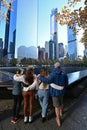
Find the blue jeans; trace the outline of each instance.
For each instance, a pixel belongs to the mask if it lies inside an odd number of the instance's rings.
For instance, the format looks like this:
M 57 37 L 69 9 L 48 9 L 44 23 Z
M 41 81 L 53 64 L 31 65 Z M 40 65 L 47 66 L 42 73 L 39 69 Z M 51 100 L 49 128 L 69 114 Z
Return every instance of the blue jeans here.
M 37 93 L 38 95 L 40 105 L 42 109 L 42 117 L 46 117 L 48 104 L 49 94 L 49 90 L 47 89 L 43 90 L 45 89 L 39 89 Z

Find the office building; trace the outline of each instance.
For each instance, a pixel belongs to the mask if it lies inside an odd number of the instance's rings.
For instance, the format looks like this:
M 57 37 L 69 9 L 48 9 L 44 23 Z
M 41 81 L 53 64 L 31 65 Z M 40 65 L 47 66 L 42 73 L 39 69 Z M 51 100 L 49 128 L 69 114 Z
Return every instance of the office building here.
M 54 60 L 54 44 L 53 40 L 50 40 L 49 43 L 49 58 L 50 60 Z
M 25 46 L 20 46 L 17 50 L 18 61 L 19 60 L 20 60 L 24 58 L 31 58 L 36 59 L 37 48 L 34 46 L 27 47 Z
M 51 39 L 54 43 L 54 49 L 53 54 L 54 52 L 54 57 L 52 58 L 57 59 L 58 59 L 59 54 L 58 53 L 58 31 L 57 33 L 58 29 L 56 20 L 56 16 L 55 16 L 57 13 L 57 8 L 53 9 L 52 9 L 50 17 L 50 35 Z
M 82 42 L 81 44 L 81 39 L 83 32 L 81 28 L 79 28 L 80 30 L 77 34 L 78 35 L 75 35 L 73 30 L 72 29 L 68 27 L 68 52 L 69 60 L 71 61 L 75 60 L 82 59 L 84 55 L 84 46 Z M 78 28 L 78 27 L 75 25 L 76 27 L 77 30 Z
M 0 67 L 2 65 L 3 61 L 3 41 L 1 37 L 0 39 Z
M 12 10 L 9 14 L 9 21 L 10 21 L 8 25 L 6 25 L 5 43 L 5 55 L 7 55 L 8 60 L 13 59 L 11 58 L 16 58 L 20 57 L 16 54 L 18 54 L 18 50 L 20 49 L 17 49 L 21 46 L 26 46 L 27 48 L 30 47 L 34 46 L 36 49 L 36 51 L 34 52 L 33 51 L 32 49 L 32 53 L 34 53 L 36 54 L 35 55 L 34 59 L 35 58 L 37 58 L 37 4 L 37 0 L 36 1 L 34 0 L 30 1 L 24 0 L 15 0 L 12 4 L 11 6 L 13 7 L 13 12 Z M 21 53 L 25 53 L 26 50 L 24 48 Z M 26 57 L 30 57 L 33 58 L 31 54 Z M 30 54 L 29 52 L 28 54 Z
M 48 54 L 45 54 L 45 48 L 40 48 L 40 46 L 38 46 L 38 59 L 41 60 L 45 60 L 45 56 Z
M 63 43 L 58 43 L 58 47 L 59 51 L 58 49 L 59 53 L 59 59 L 64 58 L 64 47 Z
M 69 60 L 72 61 L 77 59 L 77 45 L 76 34 L 75 36 L 73 31 L 70 27 L 66 27 L 68 28 L 68 52 Z
M 49 59 L 49 42 L 47 40 L 45 43 L 45 49 L 46 55 L 46 59 Z
M 4 56 L 7 60 L 8 56 L 7 58 L 8 55 L 8 51 L 9 43 L 9 37 L 10 25 L 10 15 L 11 11 L 9 9 L 7 12 L 8 22 L 6 22 L 5 31 L 5 35 L 4 48 Z M 11 7 L 11 4 L 10 5 Z

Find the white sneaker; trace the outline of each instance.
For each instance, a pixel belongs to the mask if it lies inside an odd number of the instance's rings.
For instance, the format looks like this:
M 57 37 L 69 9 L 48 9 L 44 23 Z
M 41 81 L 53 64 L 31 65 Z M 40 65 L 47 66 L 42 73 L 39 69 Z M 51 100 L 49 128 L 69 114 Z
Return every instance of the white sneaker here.
M 28 119 L 28 117 L 26 115 L 24 118 L 24 123 L 27 123 Z
M 29 122 L 31 123 L 33 119 L 33 117 L 31 116 L 29 116 Z

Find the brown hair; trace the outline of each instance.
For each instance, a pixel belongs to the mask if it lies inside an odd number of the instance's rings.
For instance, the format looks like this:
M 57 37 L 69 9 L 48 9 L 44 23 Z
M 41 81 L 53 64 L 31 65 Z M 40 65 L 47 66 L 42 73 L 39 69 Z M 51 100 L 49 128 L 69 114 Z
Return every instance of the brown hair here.
M 41 74 L 43 70 L 44 71 L 46 75 L 44 76 L 48 76 L 48 71 L 46 67 L 42 67 L 40 72 Z
M 24 71 L 22 69 L 18 68 L 16 72 L 16 74 L 20 74 Z
M 33 70 L 33 68 L 31 68 L 27 70 L 25 76 L 25 82 L 29 84 L 29 85 L 33 83 L 34 79 Z

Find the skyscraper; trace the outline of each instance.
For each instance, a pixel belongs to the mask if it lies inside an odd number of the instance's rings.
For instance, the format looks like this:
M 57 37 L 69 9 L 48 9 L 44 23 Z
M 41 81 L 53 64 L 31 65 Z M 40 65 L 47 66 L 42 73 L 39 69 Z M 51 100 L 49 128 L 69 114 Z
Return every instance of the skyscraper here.
M 9 60 L 15 57 L 15 53 L 16 41 L 16 32 L 17 18 L 17 0 L 15 0 L 12 5 L 13 9 L 13 11 L 11 13 L 10 17 L 10 21 L 9 34 L 9 39 L 8 52 L 8 58 Z
M 68 52 L 69 60 L 74 61 L 72 60 L 82 59 L 84 55 L 84 46 L 82 42 L 81 44 L 81 38 L 83 34 L 83 30 L 76 25 L 73 25 L 77 28 L 75 29 L 80 29 L 80 31 L 76 34 L 74 34 L 74 31 L 70 28 L 68 26 Z
M 49 58 L 49 42 L 47 40 L 45 43 L 45 51 L 48 55 L 48 60 Z
M 15 58 L 19 57 L 17 55 L 17 51 L 20 49 L 17 49 L 21 46 L 30 47 L 30 46 L 34 46 L 35 49 L 35 46 L 37 51 L 37 1 L 39 0 L 31 0 L 33 1 L 29 0 L 28 1 L 26 0 L 15 0 L 12 4 L 11 6 L 13 7 L 13 11 L 10 12 L 9 21 L 10 21 L 8 27 L 10 29 L 5 29 L 9 31 L 7 32 L 6 30 L 6 33 L 9 36 L 5 37 L 9 39 L 5 40 L 5 45 L 6 51 L 7 55 L 6 53 L 8 59 L 11 59 L 15 57 Z M 35 52 L 33 52 L 33 50 L 32 49 L 32 54 L 31 53 L 30 57 L 34 58 L 37 58 L 37 54 L 35 50 Z M 32 57 L 32 55 L 33 53 L 36 53 L 35 56 L 36 57 Z M 22 50 L 24 51 L 20 53 L 24 53 L 25 50 Z M 7 41 L 9 42 L 6 42 Z
M 54 59 L 58 59 L 58 44 L 57 46 L 58 42 L 57 31 L 57 27 L 56 16 L 55 16 L 57 13 L 57 8 L 56 8 L 51 11 L 50 20 L 50 35 L 52 42 L 53 40 L 54 46 Z
M 49 58 L 50 60 L 54 60 L 54 43 L 51 39 L 49 42 Z
M 45 58 L 45 48 L 40 48 L 40 46 L 38 46 L 38 59 L 40 60 L 44 60 Z
M 69 27 L 67 27 L 68 33 L 68 52 L 69 60 L 71 60 L 72 61 L 77 59 L 77 45 L 76 34 L 75 36 L 73 30 Z
M 3 61 L 3 41 L 1 37 L 0 40 L 0 67 Z
M 12 11 L 8 10 L 7 12 L 8 22 L 6 22 L 5 31 L 5 35 L 4 48 L 4 55 L 7 59 L 8 52 L 9 40 L 9 36 L 10 24 L 10 12 Z M 11 4 L 10 5 L 11 7 Z
M 63 43 L 58 43 L 59 48 L 58 46 L 59 50 L 59 58 L 64 58 L 64 47 Z

